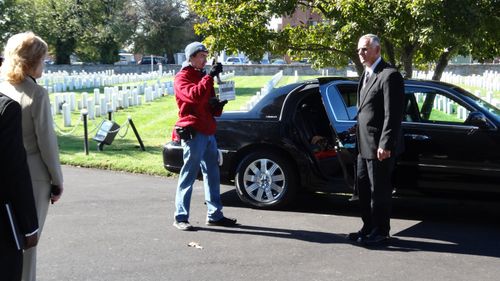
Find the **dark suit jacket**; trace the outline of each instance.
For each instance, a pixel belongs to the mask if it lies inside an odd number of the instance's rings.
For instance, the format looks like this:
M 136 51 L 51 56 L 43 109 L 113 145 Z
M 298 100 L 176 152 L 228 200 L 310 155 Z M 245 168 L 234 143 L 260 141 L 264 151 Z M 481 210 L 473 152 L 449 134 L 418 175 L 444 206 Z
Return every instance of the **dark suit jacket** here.
M 0 93 L 0 204 L 0 245 L 3 250 L 15 246 L 10 226 L 8 224 L 5 203 L 7 202 L 11 203 L 21 233 L 26 234 L 31 233 L 38 229 L 38 222 L 33 193 L 32 184 L 26 157 L 26 153 L 23 144 L 22 127 L 21 123 L 22 117 L 20 105 L 16 102 Z
M 401 133 L 401 124 L 403 115 L 404 101 L 404 80 L 399 72 L 384 61 L 381 60 L 363 88 L 363 80 L 365 73 L 361 76 L 357 94 L 358 106 L 357 122 L 358 120 L 357 135 L 358 150 L 362 158 L 369 159 L 377 159 L 376 151 L 379 147 L 387 150 L 391 150 L 392 155 L 396 155 L 400 151 Z

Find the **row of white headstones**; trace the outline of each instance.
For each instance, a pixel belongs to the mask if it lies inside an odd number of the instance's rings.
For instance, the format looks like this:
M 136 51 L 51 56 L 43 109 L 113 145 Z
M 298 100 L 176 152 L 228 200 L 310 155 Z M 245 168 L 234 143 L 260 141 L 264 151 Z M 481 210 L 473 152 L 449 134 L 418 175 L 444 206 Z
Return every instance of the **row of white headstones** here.
M 52 114 L 63 114 L 64 126 L 71 126 L 71 112 L 78 110 L 87 109 L 88 119 L 94 119 L 109 112 L 113 112 L 121 108 L 141 105 L 143 101 L 150 102 L 164 95 L 173 94 L 173 82 L 159 82 L 162 78 L 173 76 L 174 72 L 152 72 L 140 74 L 131 73 L 127 74 L 115 74 L 113 70 L 95 73 L 77 72 L 69 73 L 65 72 L 45 73 L 38 82 L 46 87 L 49 93 L 54 93 L 54 100 L 52 104 Z M 493 91 L 500 91 L 500 75 L 496 72 L 487 72 L 482 76 L 461 76 L 446 72 L 443 75 L 442 81 L 481 88 L 488 90 L 485 99 L 490 103 L 498 106 L 500 102 L 493 98 Z M 251 108 L 261 97 L 266 95 L 280 80 L 283 76 L 283 72 L 281 71 L 274 75 L 272 79 L 245 105 L 245 109 Z M 466 110 L 458 106 L 455 113 L 453 103 L 444 99 L 435 101 L 435 108 L 450 114 L 456 113 L 458 118 L 463 119 L 467 116 Z M 415 71 L 413 76 L 418 79 L 429 79 L 433 73 Z M 80 100 L 76 102 L 76 95 L 73 91 L 83 89 L 93 89 L 93 93 L 83 92 L 80 96 Z M 234 72 L 221 75 L 224 80 L 234 78 Z M 115 86 L 116 84 L 133 83 L 140 83 L 144 83 L 134 86 Z M 145 81 L 158 80 L 154 83 L 148 85 Z M 229 94 L 234 96 L 234 84 L 231 84 L 233 92 Z M 100 92 L 99 87 L 104 87 L 104 93 Z M 479 89 L 475 94 L 481 96 Z
M 442 76 L 441 81 L 456 85 L 464 85 L 467 87 L 471 87 L 480 88 L 473 91 L 473 94 L 480 98 L 497 107 L 500 107 L 500 100 L 494 97 L 493 92 L 496 91 L 500 91 L 500 74 L 496 71 L 485 71 L 483 75 L 475 75 L 465 76 L 454 74 L 450 72 L 444 72 Z M 448 114 L 456 114 L 457 118 L 464 120 L 466 119 L 469 113 L 466 109 L 453 101 L 443 96 L 437 96 L 434 102 L 433 108 Z M 412 77 L 415 79 L 419 79 L 430 80 L 434 74 L 434 72 L 414 71 Z M 347 76 L 357 76 L 357 72 L 350 72 Z M 417 95 L 418 101 L 422 101 L 424 95 Z
M 498 107 L 500 106 L 500 99 L 494 97 L 493 92 L 497 92 L 500 91 L 500 74 L 496 71 L 486 71 L 481 75 L 472 75 L 466 76 L 454 74 L 450 72 L 444 72 L 442 76 L 441 81 L 456 85 L 464 85 L 467 87 L 479 88 L 475 90 L 474 89 L 473 94 L 488 102 L 489 103 Z M 434 73 L 433 72 L 415 71 L 413 73 L 413 78 L 418 79 L 431 79 Z
M 263 87 L 261 87 L 260 91 L 257 91 L 255 95 L 251 97 L 249 101 L 241 107 L 241 110 L 248 110 L 252 108 L 259 100 L 270 92 L 279 82 L 283 77 L 283 70 L 281 70 L 275 74 Z M 299 76 L 298 75 L 296 71 L 295 73 L 295 77 Z
M 173 76 L 173 72 L 164 73 L 154 72 L 139 74 L 114 74 L 113 70 L 95 73 L 76 72 L 70 73 L 65 72 L 45 73 L 38 82 L 45 87 L 48 91 L 54 95 L 51 105 L 53 115 L 62 114 L 65 128 L 71 126 L 71 113 L 80 110 L 84 110 L 90 120 L 110 112 L 114 112 L 121 108 L 127 108 L 133 106 L 138 106 L 146 102 L 150 102 L 164 95 L 173 94 L 173 82 L 169 81 L 165 82 L 161 82 L 162 79 Z M 93 93 L 85 92 L 80 93 L 78 102 L 76 93 L 72 91 L 84 89 L 93 90 Z M 116 84 L 123 84 L 125 83 L 137 83 L 133 86 L 116 86 Z M 101 93 L 99 87 L 104 87 L 104 92 Z M 145 82 L 157 80 L 155 82 Z
M 440 81 L 446 82 L 452 84 L 462 86 L 480 88 L 473 91 L 474 94 L 491 104 L 495 105 L 496 107 L 500 107 L 500 100 L 494 97 L 493 92 L 500 91 L 500 72 L 488 70 L 481 75 L 470 75 L 466 76 L 455 74 L 451 72 L 443 72 L 442 76 Z M 434 74 L 434 71 L 418 71 L 414 70 L 411 78 L 418 79 L 431 80 Z M 355 77 L 359 75 L 353 71 L 348 71 L 347 76 L 350 77 Z M 327 69 L 326 72 L 322 71 L 322 75 L 328 75 Z
M 436 97 L 433 101 L 433 109 L 440 111 L 449 115 L 456 114 L 457 119 L 465 120 L 470 112 L 465 108 L 454 101 L 444 96 L 440 95 L 436 95 Z M 424 93 L 416 93 L 416 98 L 418 104 L 424 102 L 426 94 Z

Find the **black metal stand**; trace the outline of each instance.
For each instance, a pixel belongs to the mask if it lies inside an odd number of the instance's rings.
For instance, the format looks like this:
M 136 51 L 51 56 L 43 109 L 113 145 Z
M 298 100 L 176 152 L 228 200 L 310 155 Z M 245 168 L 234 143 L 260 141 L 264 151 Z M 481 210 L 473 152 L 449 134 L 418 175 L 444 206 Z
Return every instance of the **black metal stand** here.
M 132 117 L 128 117 L 128 119 L 129 123 L 132 128 L 135 135 L 139 143 L 142 150 L 143 151 L 145 151 L 145 148 L 141 138 L 139 135 L 139 134 L 131 118 Z
M 99 151 L 103 151 L 104 145 L 103 141 L 102 143 L 101 141 L 99 144 L 98 142 L 97 149 Z
M 87 117 L 88 113 L 86 110 L 82 110 L 83 123 L 84 131 L 84 150 L 86 155 L 89 155 L 88 140 L 88 132 Z

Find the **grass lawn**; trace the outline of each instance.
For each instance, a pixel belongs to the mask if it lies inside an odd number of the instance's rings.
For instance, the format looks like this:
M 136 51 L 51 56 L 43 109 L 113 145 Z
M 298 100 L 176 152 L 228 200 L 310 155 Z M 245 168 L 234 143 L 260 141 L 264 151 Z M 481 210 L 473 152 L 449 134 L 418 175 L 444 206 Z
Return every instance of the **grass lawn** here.
M 492 92 L 493 99 L 494 98 L 500 100 L 500 91 L 491 91 L 481 88 L 473 86 L 469 86 L 457 84 L 459 85 L 456 85 L 470 92 L 476 94 L 474 93 L 479 92 L 482 99 L 486 100 L 487 94 L 488 92 Z
M 61 114 L 57 115 L 54 119 L 58 126 L 66 132 L 74 131 L 69 135 L 58 133 L 61 163 L 69 165 L 107 169 L 163 176 L 172 176 L 163 168 L 162 159 L 162 148 L 165 143 L 170 141 L 172 129 L 177 117 L 177 108 L 174 96 L 168 95 L 149 103 L 144 103 L 139 107 L 132 107 L 115 112 L 113 116 L 114 121 L 120 125 L 127 124 L 128 117 L 131 117 L 144 143 L 146 151 L 142 151 L 132 130 L 121 129 L 111 146 L 105 145 L 103 151 L 97 151 L 97 142 L 92 140 L 95 135 L 98 126 L 104 117 L 99 117 L 95 120 L 89 120 L 89 155 L 85 155 L 83 140 L 83 125 L 76 125 L 81 117 L 79 112 L 72 113 L 72 127 L 64 128 Z M 239 110 L 264 85 L 270 80 L 273 76 L 237 76 L 233 79 L 236 86 L 236 100 L 231 101 L 225 106 L 225 110 Z M 290 76 L 284 76 L 277 86 L 278 87 L 295 82 L 297 78 Z M 316 76 L 300 76 L 298 80 L 307 80 Z M 79 91 L 93 93 L 93 88 Z
M 139 107 L 132 107 L 120 110 L 113 114 L 113 120 L 120 125 L 127 124 L 128 117 L 131 117 L 147 150 L 143 152 L 131 128 L 127 131 L 124 126 L 120 131 L 111 145 L 105 145 L 103 151 L 97 151 L 97 142 L 92 140 L 95 135 L 98 126 L 104 117 L 99 117 L 95 120 L 89 120 L 89 155 L 85 155 L 83 140 L 83 126 L 77 121 L 81 118 L 79 112 L 72 113 L 72 127 L 64 128 L 61 114 L 54 118 L 55 123 L 65 131 L 58 134 L 61 163 L 69 165 L 107 169 L 164 176 L 171 176 L 163 167 L 162 160 L 162 148 L 165 143 L 170 140 L 173 126 L 177 118 L 177 108 L 174 96 L 168 95 L 149 103 L 144 103 Z M 262 76 L 240 77 L 233 78 L 237 87 L 236 92 L 236 100 L 231 101 L 225 106 L 225 110 L 239 110 L 261 87 L 270 80 L 272 76 Z M 282 83 L 288 83 L 289 78 L 287 76 Z M 88 89 L 79 91 L 94 92 Z M 73 131 L 70 135 L 64 134 Z

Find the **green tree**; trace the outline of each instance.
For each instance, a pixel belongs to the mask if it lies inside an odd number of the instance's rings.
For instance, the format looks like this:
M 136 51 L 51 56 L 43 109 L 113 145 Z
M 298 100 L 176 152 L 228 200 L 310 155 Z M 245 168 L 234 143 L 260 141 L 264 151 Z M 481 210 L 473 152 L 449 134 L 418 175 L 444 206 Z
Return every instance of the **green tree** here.
M 179 0 L 135 0 L 134 5 L 138 18 L 136 31 L 132 39 L 136 51 L 148 54 L 166 55 L 170 63 L 173 62 L 174 54 L 185 47 L 185 45 L 196 38 L 194 32 L 193 27 L 196 17 L 188 12 L 184 2 Z
M 91 1 L 86 1 L 83 10 L 83 16 L 81 19 L 81 24 L 83 28 L 82 35 L 77 44 L 76 52 L 83 61 L 98 61 L 105 64 L 111 64 L 115 62 L 119 59 L 118 55 L 119 51 L 122 47 L 133 34 L 136 27 L 136 19 L 134 11 L 129 9 L 129 0 L 107 0 L 99 1 L 93 0 Z
M 352 61 L 360 74 L 363 69 L 356 52 L 357 40 L 362 34 L 373 33 L 381 36 L 384 58 L 393 64 L 404 69 L 407 77 L 411 77 L 414 64 L 425 65 L 432 64 L 436 66 L 435 79 L 439 79 L 445 65 L 452 55 L 470 53 L 483 60 L 499 55 L 499 33 L 498 0 L 387 0 L 383 1 L 357 0 L 334 0 L 330 1 L 318 0 L 285 0 L 281 1 L 261 0 L 188 0 L 189 7 L 205 20 L 194 26 L 197 33 L 207 36 L 206 41 L 214 51 L 227 50 L 240 50 L 252 57 L 260 57 L 267 50 L 284 53 L 298 57 L 310 57 L 316 67 L 334 66 L 341 67 Z M 308 9 L 322 16 L 322 20 L 316 24 L 305 23 L 297 26 L 287 26 L 279 31 L 268 30 L 267 26 L 272 18 L 290 15 L 297 9 Z
M 35 0 L 34 26 L 37 31 L 49 44 L 56 60 L 56 64 L 69 64 L 71 55 L 76 54 L 82 61 L 91 62 L 112 63 L 118 60 L 118 51 L 135 30 L 134 21 L 130 19 L 127 9 L 128 0 L 85 0 Z
M 83 33 L 82 23 L 83 11 L 83 4 L 81 0 L 35 0 L 32 5 L 32 14 L 34 25 L 34 31 L 47 41 L 50 46 L 51 52 L 55 55 L 55 64 L 70 64 L 70 56 L 74 53 L 79 39 Z
M 489 1 L 463 0 L 446 0 L 441 5 L 440 16 L 443 24 L 435 24 L 432 26 L 434 35 L 430 44 L 424 45 L 421 49 L 416 60 L 417 63 L 433 63 L 434 69 L 434 73 L 433 80 L 440 80 L 442 74 L 447 65 L 450 58 L 457 55 L 461 55 L 465 56 L 470 55 L 475 59 L 481 62 L 489 60 L 500 54 L 500 47 L 499 43 L 500 37 L 500 18 L 498 14 L 500 7 L 500 2 L 495 0 Z
M 31 8 L 30 9 L 31 4 L 29 1 L 23 0 L 0 0 L 0 47 L 6 42 L 8 38 L 17 33 L 26 31 L 31 30 L 30 14 Z

